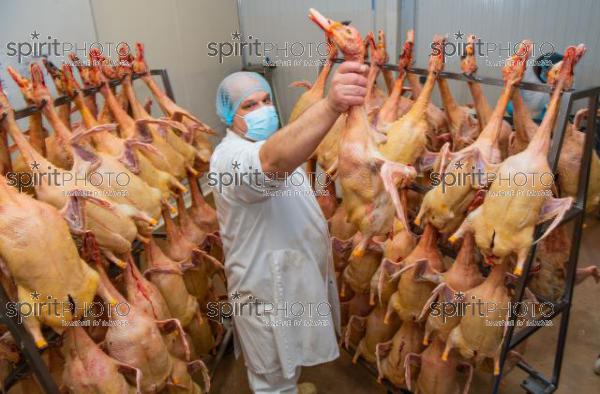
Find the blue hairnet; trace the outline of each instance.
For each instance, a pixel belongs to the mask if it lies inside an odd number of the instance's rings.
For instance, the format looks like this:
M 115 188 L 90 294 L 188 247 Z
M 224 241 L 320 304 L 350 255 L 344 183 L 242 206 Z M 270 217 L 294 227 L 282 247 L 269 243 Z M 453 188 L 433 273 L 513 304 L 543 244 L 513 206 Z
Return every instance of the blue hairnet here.
M 260 75 L 254 72 L 235 72 L 226 77 L 220 84 L 217 91 L 216 104 L 216 111 L 221 120 L 227 125 L 232 125 L 233 118 L 239 107 L 242 101 L 252 94 L 259 91 L 266 91 L 272 98 L 272 91 L 267 81 Z

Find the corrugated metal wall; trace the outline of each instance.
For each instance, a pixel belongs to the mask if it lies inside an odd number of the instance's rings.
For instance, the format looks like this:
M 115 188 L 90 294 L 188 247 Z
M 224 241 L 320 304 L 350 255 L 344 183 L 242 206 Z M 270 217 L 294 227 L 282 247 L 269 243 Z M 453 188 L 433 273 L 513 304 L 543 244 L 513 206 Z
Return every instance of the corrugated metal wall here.
M 456 41 L 454 34 L 459 31 L 466 34 L 473 33 L 481 37 L 483 41 L 505 46 L 527 38 L 539 45 L 544 42 L 544 50 L 554 46 L 557 52 L 562 53 L 567 45 L 585 43 L 589 50 L 576 69 L 576 88 L 591 86 L 600 84 L 600 1 L 594 0 L 456 0 L 452 1 L 438 0 L 414 1 L 414 23 L 416 31 L 416 64 L 420 67 L 426 67 L 429 50 L 429 42 L 435 33 L 447 33 L 451 41 Z M 453 90 L 462 103 L 470 99 L 466 88 L 458 82 L 451 81 Z M 480 61 L 479 73 L 485 76 L 500 77 L 499 67 L 491 67 Z M 446 70 L 460 72 L 458 57 L 449 58 Z M 410 16 L 402 15 L 400 30 L 405 30 L 405 26 L 410 23 Z M 492 96 L 498 89 L 491 88 Z M 495 61 L 497 52 L 490 58 Z M 404 0 L 404 3 L 412 3 L 412 0 Z M 506 50 L 501 58 L 506 56 Z
M 486 42 L 494 43 L 505 50 L 490 51 L 489 64 L 507 58 L 507 46 L 526 38 L 533 40 L 539 46 L 544 42 L 544 50 L 554 47 L 557 52 L 562 53 L 567 45 L 585 43 L 589 51 L 576 69 L 576 88 L 600 84 L 600 0 L 453 0 L 333 0 L 329 1 L 287 0 L 241 0 L 240 5 L 240 21 L 246 35 L 251 34 L 263 41 L 270 42 L 281 46 L 288 42 L 318 43 L 323 41 L 322 33 L 306 18 L 309 7 L 315 7 L 326 15 L 339 20 L 349 19 L 363 33 L 380 27 L 386 30 L 391 63 L 395 61 L 398 48 L 407 29 L 415 27 L 416 33 L 415 66 L 426 67 L 430 48 L 430 41 L 435 33 L 448 34 L 451 42 L 464 41 L 467 34 L 474 33 Z M 301 92 L 299 88 L 287 88 L 290 82 L 303 79 L 314 81 L 317 68 L 309 65 L 291 66 L 282 65 L 275 73 L 275 83 L 283 113 L 286 118 Z M 464 83 L 449 81 L 458 101 L 465 103 L 472 101 Z M 480 75 L 500 78 L 500 69 L 497 64 L 492 66 L 479 59 Z M 446 70 L 459 72 L 459 56 L 449 57 Z M 486 90 L 491 102 L 496 99 L 499 89 L 489 86 Z M 460 31 L 466 36 L 457 40 L 454 34 Z M 439 103 L 436 90 L 433 99 Z

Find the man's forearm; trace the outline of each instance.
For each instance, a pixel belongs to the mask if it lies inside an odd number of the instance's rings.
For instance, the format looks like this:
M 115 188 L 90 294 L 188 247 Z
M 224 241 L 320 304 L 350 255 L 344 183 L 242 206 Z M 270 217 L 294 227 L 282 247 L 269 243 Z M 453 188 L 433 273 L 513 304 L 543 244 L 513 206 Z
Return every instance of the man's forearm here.
M 269 138 L 261 148 L 260 153 L 261 164 L 264 172 L 282 176 L 293 171 L 307 160 L 340 115 L 328 104 L 327 99 L 322 99 L 311 106 L 294 121 L 282 128 Z

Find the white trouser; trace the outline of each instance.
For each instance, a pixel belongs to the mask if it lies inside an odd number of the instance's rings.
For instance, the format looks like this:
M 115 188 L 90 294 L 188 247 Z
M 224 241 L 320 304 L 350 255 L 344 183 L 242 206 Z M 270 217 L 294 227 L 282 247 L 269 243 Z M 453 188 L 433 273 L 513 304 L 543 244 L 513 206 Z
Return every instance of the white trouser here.
M 301 371 L 301 367 L 297 367 L 294 376 L 288 379 L 284 377 L 281 370 L 267 374 L 257 374 L 247 369 L 249 384 L 252 391 L 256 394 L 297 394 L 297 382 L 300 376 Z

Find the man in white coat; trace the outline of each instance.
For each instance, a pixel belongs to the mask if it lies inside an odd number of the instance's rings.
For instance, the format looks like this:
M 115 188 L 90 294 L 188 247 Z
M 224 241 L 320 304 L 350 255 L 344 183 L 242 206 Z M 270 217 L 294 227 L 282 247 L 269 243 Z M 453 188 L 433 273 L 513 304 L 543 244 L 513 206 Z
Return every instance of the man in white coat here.
M 228 285 L 229 301 L 234 309 L 233 317 L 236 354 L 243 353 L 250 386 L 254 393 L 298 393 L 315 392 L 314 386 L 307 384 L 297 385 L 301 367 L 319 364 L 336 359 L 339 355 L 335 332 L 339 332 L 339 306 L 327 223 L 313 194 L 306 172 L 301 168 L 330 129 L 337 118 L 351 106 L 363 104 L 366 88 L 366 65 L 346 61 L 339 67 L 333 76 L 327 96 L 310 107 L 292 123 L 280 128 L 277 114 L 271 102 L 272 92 L 267 82 L 257 73 L 238 72 L 226 77 L 220 85 L 217 94 L 217 112 L 227 127 L 227 135 L 216 148 L 210 162 L 209 183 L 213 189 L 225 255 L 225 269 Z

